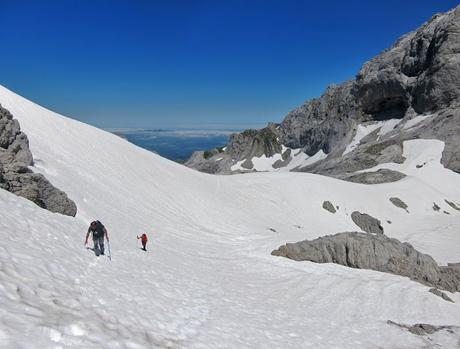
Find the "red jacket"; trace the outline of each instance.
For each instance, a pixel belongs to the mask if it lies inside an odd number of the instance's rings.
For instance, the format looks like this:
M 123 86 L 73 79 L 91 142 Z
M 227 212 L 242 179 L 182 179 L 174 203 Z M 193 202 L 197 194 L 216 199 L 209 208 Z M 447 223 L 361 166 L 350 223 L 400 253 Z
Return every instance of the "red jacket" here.
M 147 242 L 148 240 L 147 236 L 145 233 L 140 236 L 142 237 L 138 237 L 138 239 L 140 238 L 142 242 Z

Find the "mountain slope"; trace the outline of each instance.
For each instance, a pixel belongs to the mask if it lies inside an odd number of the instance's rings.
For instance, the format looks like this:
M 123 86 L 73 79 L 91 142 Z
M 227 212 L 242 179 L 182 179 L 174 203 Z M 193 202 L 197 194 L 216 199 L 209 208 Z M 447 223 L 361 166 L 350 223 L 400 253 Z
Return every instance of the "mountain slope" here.
M 46 110 L 0 86 L 0 103 L 16 117 L 29 138 L 36 165 L 33 170 L 42 173 L 75 200 L 78 210 L 76 218 L 66 217 L 43 210 L 26 200 L 0 190 L 1 229 L 0 266 L 0 346 L 11 348 L 149 348 L 156 347 L 187 348 L 232 348 L 277 347 L 354 348 L 358 347 L 411 348 L 428 344 L 427 339 L 387 324 L 387 320 L 410 324 L 418 322 L 460 326 L 459 294 L 448 294 L 456 303 L 449 303 L 428 292 L 428 288 L 402 277 L 366 270 L 356 270 L 330 264 L 299 263 L 271 256 L 270 252 L 281 244 L 343 231 L 358 230 L 349 213 L 359 209 L 381 219 L 387 235 L 409 242 L 422 252 L 431 254 L 441 264 L 458 260 L 460 214 L 443 200 L 460 203 L 459 175 L 443 167 L 440 160 L 444 144 L 439 141 L 416 140 L 403 143 L 405 161 L 398 170 L 407 175 L 399 182 L 368 186 L 307 173 L 258 173 L 241 176 L 213 176 L 194 171 L 139 148 L 116 136 Z M 97 258 L 82 246 L 87 225 L 94 218 L 100 219 L 109 229 L 113 259 Z M 430 343 L 450 348 L 459 338 L 458 332 L 441 331 L 433 335 Z M 150 238 L 147 254 L 139 249 L 135 236 L 145 230 Z M 408 203 L 410 214 L 394 206 L 388 199 L 395 195 Z M 334 216 L 321 207 L 325 199 L 340 207 Z M 432 209 L 433 201 L 441 207 L 441 213 Z
M 355 79 L 336 85 L 330 85 L 321 97 L 309 100 L 289 113 L 279 124 L 270 124 L 262 130 L 249 130 L 232 136 L 224 152 L 196 152 L 185 164 L 202 172 L 222 174 L 259 171 L 302 171 L 322 174 L 353 181 L 366 178 L 355 176 L 355 172 L 388 162 L 401 162 L 402 142 L 413 139 L 440 139 L 446 144 L 442 156 L 442 163 L 448 168 L 460 173 L 460 5 L 450 11 L 435 15 L 418 29 L 401 37 L 394 45 L 363 65 Z M 393 181 L 401 176 L 393 174 L 387 177 L 370 173 L 368 184 L 375 183 L 375 177 L 380 177 L 379 182 Z

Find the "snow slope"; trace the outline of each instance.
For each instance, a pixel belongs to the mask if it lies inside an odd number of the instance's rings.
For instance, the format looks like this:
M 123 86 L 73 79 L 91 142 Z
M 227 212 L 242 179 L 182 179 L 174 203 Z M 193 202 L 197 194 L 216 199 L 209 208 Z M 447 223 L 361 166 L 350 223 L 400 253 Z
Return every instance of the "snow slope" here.
M 76 202 L 79 210 L 76 218 L 50 213 L 21 198 L 0 190 L 0 238 L 0 348 L 319 348 L 376 348 L 453 347 L 459 339 L 458 333 L 439 332 L 427 339 L 387 324 L 387 320 L 410 324 L 424 322 L 436 325 L 460 325 L 460 294 L 449 294 L 457 303 L 452 304 L 428 292 L 428 288 L 402 277 L 366 270 L 356 270 L 332 264 L 301 263 L 269 255 L 278 245 L 338 232 L 358 229 L 350 219 L 350 213 L 358 209 L 381 219 L 387 235 L 407 241 L 442 263 L 458 261 L 460 213 L 446 204 L 444 200 L 460 203 L 459 176 L 438 164 L 443 146 L 441 142 L 418 140 L 404 143 L 407 159 L 400 170 L 409 176 L 396 183 L 368 186 L 305 173 L 258 173 L 235 176 L 212 176 L 189 169 L 137 147 L 114 135 L 46 110 L 0 86 L 0 103 L 18 119 L 29 140 L 36 163 L 34 171 L 40 172 Z M 97 258 L 82 245 L 89 220 L 99 218 L 109 230 L 113 259 Z M 147 254 L 140 250 L 135 236 L 145 230 L 150 238 Z M 396 195 L 408 204 L 410 213 L 392 205 L 388 199 Z M 320 207 L 325 199 L 340 207 L 334 216 Z M 442 207 L 441 212 L 432 211 L 433 201 Z M 420 170 L 415 165 L 426 163 Z

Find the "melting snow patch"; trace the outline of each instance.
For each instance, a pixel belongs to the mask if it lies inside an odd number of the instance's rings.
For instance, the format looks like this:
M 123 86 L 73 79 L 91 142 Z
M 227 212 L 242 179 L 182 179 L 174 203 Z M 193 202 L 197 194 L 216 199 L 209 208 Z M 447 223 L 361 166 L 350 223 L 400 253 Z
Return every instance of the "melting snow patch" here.
M 382 126 L 383 122 L 378 122 L 373 124 L 367 125 L 361 125 L 363 124 L 358 125 L 355 136 L 354 137 L 350 144 L 348 145 L 343 154 L 344 155 L 354 150 L 359 144 L 361 140 L 369 134 L 377 129 Z
M 392 119 L 385 121 L 382 126 L 378 133 L 379 136 L 383 136 L 395 129 L 395 127 L 403 120 L 401 119 Z
M 285 166 L 278 168 L 274 168 L 273 165 L 277 160 L 282 160 L 282 156 L 279 152 L 271 157 L 266 157 L 264 154 L 260 157 L 254 157 L 250 159 L 254 165 L 250 170 L 251 171 L 255 170 L 259 172 L 280 172 L 289 171 L 293 169 L 308 166 L 327 157 L 327 155 L 322 150 L 318 151 L 315 155 L 309 156 L 302 151 L 302 149 L 292 149 L 287 147 L 283 146 L 282 153 L 289 149 L 291 149 L 291 161 Z M 230 170 L 235 171 L 240 170 L 245 171 L 249 171 L 241 165 L 247 160 L 243 159 L 232 166 Z
M 413 127 L 421 122 L 426 119 L 433 116 L 432 114 L 427 114 L 429 115 L 419 115 L 407 121 L 404 126 L 404 129 L 408 129 Z

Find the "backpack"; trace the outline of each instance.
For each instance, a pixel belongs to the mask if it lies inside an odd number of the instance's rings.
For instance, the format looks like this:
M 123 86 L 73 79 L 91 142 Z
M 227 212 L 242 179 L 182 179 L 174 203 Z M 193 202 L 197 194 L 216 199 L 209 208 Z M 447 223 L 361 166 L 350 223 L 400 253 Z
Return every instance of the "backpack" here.
M 96 229 L 93 231 L 92 229 L 91 231 L 93 235 L 93 238 L 98 238 L 103 237 L 104 233 L 104 226 L 98 219 L 96 222 Z

